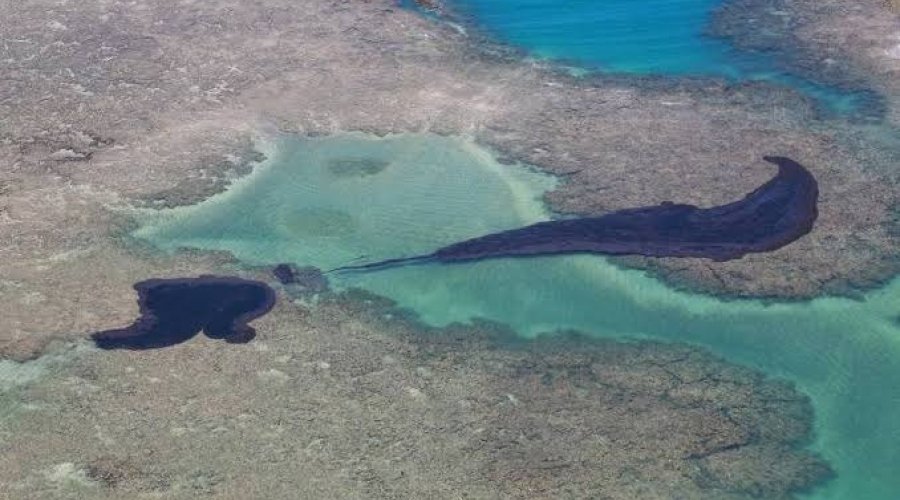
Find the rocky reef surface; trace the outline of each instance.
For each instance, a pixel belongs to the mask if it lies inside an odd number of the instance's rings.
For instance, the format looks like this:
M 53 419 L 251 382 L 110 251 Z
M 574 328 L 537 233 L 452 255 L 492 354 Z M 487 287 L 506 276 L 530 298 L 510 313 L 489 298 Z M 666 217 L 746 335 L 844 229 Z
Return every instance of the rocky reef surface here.
M 772 52 L 794 71 L 799 71 L 818 80 L 845 87 L 861 87 L 876 90 L 886 100 L 888 120 L 896 127 L 900 124 L 900 18 L 897 14 L 898 1 L 890 0 L 858 0 L 850 2 L 838 0 L 728 0 L 717 12 L 710 31 L 714 35 L 726 37 L 741 47 Z
M 115 235 L 129 223 L 118 209 L 134 206 L 168 206 L 193 203 L 225 188 L 232 179 L 248 171 L 265 150 L 256 139 L 268 130 L 307 134 L 360 130 L 378 133 L 417 131 L 472 135 L 507 159 L 521 160 L 563 177 L 565 182 L 546 197 L 552 209 L 592 216 L 673 199 L 706 208 L 736 199 L 768 179 L 769 169 L 759 158 L 766 154 L 791 157 L 809 168 L 820 184 L 819 220 L 811 234 L 779 250 L 724 263 L 701 259 L 622 259 L 624 265 L 649 268 L 672 283 L 698 290 L 734 295 L 803 298 L 873 286 L 893 275 L 898 269 L 897 190 L 892 188 L 893 159 L 886 131 L 876 125 L 819 120 L 810 102 L 796 91 L 759 84 L 730 85 L 708 80 L 574 78 L 493 46 L 476 47 L 460 32 L 397 7 L 388 0 L 365 2 L 267 0 L 251 4 L 230 0 L 207 4 L 153 1 L 77 5 L 40 0 L 33 2 L 0 2 L 3 26 L 0 144 L 0 311 L 8 322 L 0 343 L 33 342 L 30 336 L 97 329 L 89 311 L 128 310 L 120 271 L 94 262 L 122 257 Z M 88 299 L 74 291 L 85 284 L 110 285 Z M 362 173 L 377 167 L 357 162 Z
M 355 129 L 377 133 L 416 131 L 472 135 L 507 159 L 524 161 L 565 179 L 546 199 L 556 211 L 590 215 L 677 199 L 703 208 L 732 201 L 766 181 L 771 171 L 759 158 L 766 154 L 791 157 L 809 168 L 820 184 L 819 218 L 811 234 L 777 251 L 719 264 L 705 259 L 622 259 L 623 264 L 651 268 L 671 283 L 732 295 L 802 298 L 876 284 L 897 272 L 900 248 L 890 135 L 878 124 L 820 120 L 808 99 L 790 90 L 757 84 L 642 79 L 574 78 L 496 47 L 474 47 L 462 33 L 380 0 L 78 2 L 0 0 L 0 318 L 0 359 L 27 383 L 2 393 L 0 483 L 19 498 L 120 498 L 136 493 L 193 499 L 202 493 L 225 498 L 434 496 L 463 490 L 474 496 L 553 497 L 561 491 L 584 497 L 601 491 L 615 498 L 667 498 L 672 491 L 691 498 L 785 497 L 828 476 L 828 467 L 798 447 L 810 437 L 810 403 L 787 385 L 730 365 L 693 348 L 644 343 L 514 343 L 494 325 L 426 332 L 369 296 L 341 296 L 306 310 L 284 303 L 254 324 L 266 337 L 240 346 L 196 338 L 170 349 L 136 352 L 81 352 L 57 366 L 41 356 L 91 332 L 126 324 L 138 315 L 131 284 L 150 277 L 240 273 L 229 256 L 186 252 L 166 257 L 122 237 L 131 227 L 130 209 L 191 204 L 221 190 L 261 159 L 268 131 L 312 135 Z M 898 94 L 886 74 L 859 62 L 859 81 L 882 91 L 889 103 Z M 365 175 L 382 167 L 358 159 L 335 168 L 349 175 Z M 859 41 L 835 36 L 810 47 L 818 54 Z M 878 61 L 890 61 L 887 37 L 871 44 Z M 836 2 L 793 2 L 810 14 Z M 883 34 L 894 17 L 878 17 Z M 843 21 L 858 27 L 865 15 Z
M 7 393 L 1 404 L 8 417 L 1 420 L 0 489 L 17 498 L 199 498 L 450 498 L 706 498 L 710 499 L 783 498 L 828 479 L 831 470 L 820 458 L 799 448 L 810 440 L 812 413 L 808 399 L 787 383 L 726 363 L 695 347 L 647 342 L 626 343 L 584 339 L 573 333 L 524 341 L 494 323 L 427 329 L 383 299 L 359 291 L 325 294 L 313 308 L 281 300 L 274 310 L 254 323 L 264 334 L 248 344 L 227 344 L 199 336 L 171 348 L 146 351 L 86 351 L 58 365 L 54 374 Z

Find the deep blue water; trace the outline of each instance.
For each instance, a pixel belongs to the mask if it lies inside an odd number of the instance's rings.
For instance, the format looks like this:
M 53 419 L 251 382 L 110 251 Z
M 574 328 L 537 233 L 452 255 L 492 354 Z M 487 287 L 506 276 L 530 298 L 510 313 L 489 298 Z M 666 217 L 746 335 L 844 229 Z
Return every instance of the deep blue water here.
M 818 83 L 792 74 L 784 68 L 775 53 L 738 50 L 725 40 L 706 35 L 713 11 L 722 0 L 447 0 L 450 11 L 466 25 L 484 32 L 496 40 L 524 49 L 537 58 L 558 60 L 587 70 L 614 73 L 714 77 L 735 81 L 766 81 L 793 88 L 815 99 L 821 111 L 839 114 L 852 114 L 868 108 L 876 98 L 869 92 L 843 90 Z

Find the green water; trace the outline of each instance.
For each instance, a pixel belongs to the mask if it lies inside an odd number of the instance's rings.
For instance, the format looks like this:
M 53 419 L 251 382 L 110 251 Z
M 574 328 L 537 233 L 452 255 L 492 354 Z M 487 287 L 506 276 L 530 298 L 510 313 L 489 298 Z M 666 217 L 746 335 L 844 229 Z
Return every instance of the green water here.
M 562 328 L 576 328 L 598 336 L 674 340 L 699 344 L 732 361 L 756 367 L 772 375 L 790 379 L 812 397 L 817 415 L 816 447 L 835 467 L 839 477 L 812 495 L 824 499 L 894 499 L 900 491 L 900 327 L 900 281 L 868 294 L 863 301 L 829 298 L 803 303 L 765 305 L 758 301 L 727 301 L 675 291 L 639 272 L 618 269 L 599 256 L 496 260 L 471 264 L 414 266 L 373 273 L 332 275 L 335 286 L 359 286 L 384 295 L 419 313 L 424 320 L 437 326 L 478 316 L 508 323 L 525 337 Z M 282 140 L 270 160 L 227 192 L 198 205 L 160 212 L 141 211 L 142 227 L 135 234 L 166 250 L 185 247 L 228 250 L 253 265 L 292 262 L 329 268 L 359 260 L 367 261 L 424 253 L 456 240 L 547 218 L 539 194 L 555 185 L 552 179 L 522 168 L 499 165 L 488 152 L 465 140 L 421 135 L 399 135 L 380 139 L 360 134 L 349 134 L 328 138 Z

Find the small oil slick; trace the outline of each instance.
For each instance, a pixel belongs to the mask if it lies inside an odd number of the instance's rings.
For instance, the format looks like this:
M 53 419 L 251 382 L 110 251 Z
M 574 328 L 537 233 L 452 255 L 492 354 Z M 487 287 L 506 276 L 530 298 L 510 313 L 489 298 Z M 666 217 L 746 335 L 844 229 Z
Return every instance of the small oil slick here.
M 314 294 L 323 293 L 329 290 L 329 282 L 321 270 L 313 266 L 305 266 L 299 267 L 285 262 L 274 267 L 272 271 L 273 276 L 283 285 L 291 287 L 297 291 L 310 294 Z
M 229 343 L 246 343 L 253 339 L 257 333 L 247 323 L 268 313 L 276 302 L 274 290 L 265 283 L 232 277 L 202 276 L 196 278 L 152 279 L 136 283 L 133 288 L 137 291 L 141 316 L 129 327 L 94 333 L 91 337 L 100 349 L 150 349 L 172 346 L 189 340 L 201 331 L 209 338 L 222 339 Z

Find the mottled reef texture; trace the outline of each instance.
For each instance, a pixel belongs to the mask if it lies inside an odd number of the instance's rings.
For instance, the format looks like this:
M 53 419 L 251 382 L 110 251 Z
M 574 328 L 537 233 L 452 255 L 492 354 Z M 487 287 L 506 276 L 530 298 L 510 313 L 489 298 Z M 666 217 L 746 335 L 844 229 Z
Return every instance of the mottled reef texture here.
M 726 294 L 800 298 L 873 286 L 898 270 L 897 191 L 888 177 L 895 174 L 889 131 L 880 126 L 816 120 L 809 102 L 792 91 L 758 84 L 730 86 L 711 81 L 576 79 L 516 60 L 514 53 L 492 47 L 476 50 L 461 33 L 397 8 L 388 0 L 364 2 L 267 0 L 251 3 L 229 0 L 205 3 L 159 1 L 76 4 L 42 0 L 19 2 L 1 0 L 0 117 L 0 288 L 14 290 L 0 304 L 11 328 L 2 335 L 18 339 L 38 332 L 83 330 L 95 321 L 72 319 L 73 312 L 124 308 L 123 282 L 108 283 L 117 306 L 71 294 L 58 284 L 74 273 L 88 274 L 99 285 L 118 271 L 83 269 L 93 255 L 116 251 L 109 231 L 120 227 L 114 208 L 136 204 L 166 206 L 194 202 L 224 187 L 232 177 L 247 172 L 257 158 L 251 138 L 269 128 L 311 135 L 356 129 L 380 133 L 410 131 L 471 134 L 509 159 L 520 159 L 564 177 L 565 182 L 546 199 L 554 210 L 590 215 L 673 200 L 709 208 L 738 198 L 768 179 L 771 170 L 759 159 L 766 154 L 792 157 L 810 169 L 820 183 L 820 218 L 812 234 L 775 252 L 719 264 L 703 259 L 622 260 L 628 265 L 652 268 L 670 282 Z M 42 307 L 60 309 L 52 314 L 35 314 Z
M 29 402 L 12 411 L 19 417 L 0 421 L 0 489 L 15 498 L 401 498 L 442 498 L 777 499 L 829 477 L 829 469 L 820 459 L 795 447 L 808 441 L 812 414 L 808 400 L 789 385 L 728 364 L 696 348 L 645 342 L 628 344 L 560 336 L 530 342 L 516 341 L 510 332 L 492 324 L 424 330 L 378 297 L 355 293 L 323 296 L 314 309 L 282 302 L 255 324 L 265 335 L 248 344 L 229 345 L 199 337 L 165 350 L 85 353 L 65 368 L 63 380 L 47 378 L 15 393 L 9 400 Z

